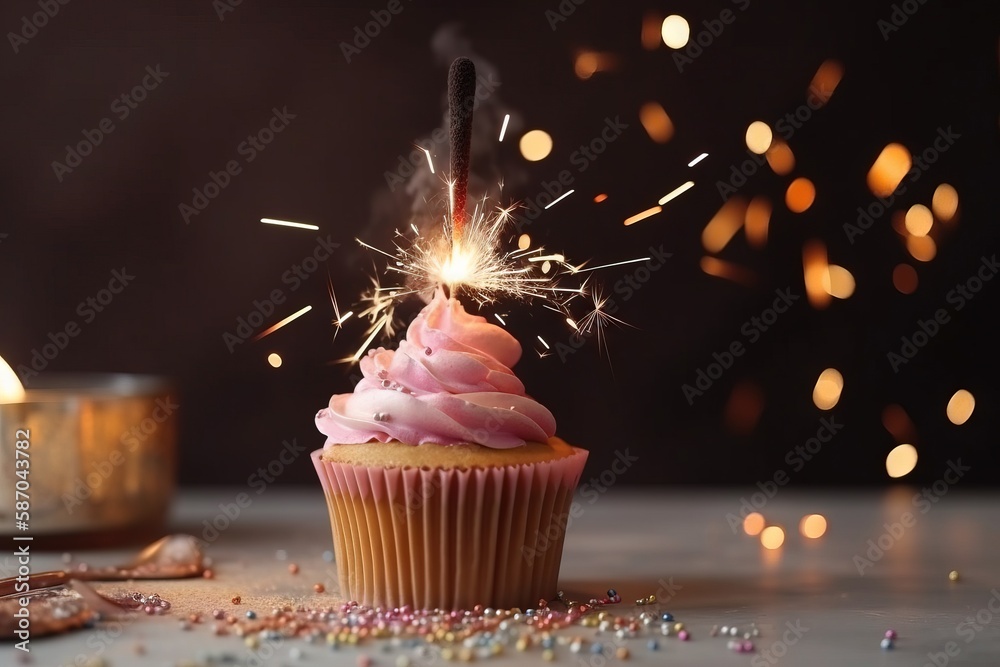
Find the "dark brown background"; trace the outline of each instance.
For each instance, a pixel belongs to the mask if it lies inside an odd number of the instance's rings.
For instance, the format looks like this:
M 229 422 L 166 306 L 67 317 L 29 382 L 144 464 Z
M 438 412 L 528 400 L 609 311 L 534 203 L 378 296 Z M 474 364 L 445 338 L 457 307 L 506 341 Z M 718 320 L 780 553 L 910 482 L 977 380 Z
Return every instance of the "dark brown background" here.
M 885 454 L 896 444 L 879 420 L 887 403 L 902 404 L 917 425 L 920 461 L 911 479 L 931 482 L 957 456 L 973 467 L 969 483 L 996 483 L 996 338 L 992 325 L 999 285 L 991 284 L 896 375 L 885 356 L 945 301 L 945 293 L 997 250 L 997 22 L 987 3 L 927 2 L 885 42 L 876 22 L 893 13 L 892 3 L 751 2 L 745 12 L 729 2 L 652 2 L 588 0 L 553 31 L 544 15 L 551 2 L 412 2 L 348 65 L 338 45 L 386 4 L 244 1 L 220 21 L 211 2 L 135 2 L 69 3 L 15 54 L 6 39 L 0 51 L 4 83 L 0 239 L 0 354 L 17 367 L 77 314 L 77 304 L 103 287 L 114 269 L 126 267 L 136 280 L 53 361 L 45 372 L 114 371 L 170 375 L 177 380 L 184 484 L 239 483 L 278 454 L 285 439 L 321 446 L 311 418 L 332 393 L 350 389 L 349 371 L 327 362 L 353 352 L 360 335 L 356 327 L 333 342 L 326 277 L 334 278 L 342 303 L 363 288 L 372 259 L 352 242 L 356 235 L 385 247 L 406 219 L 407 200 L 389 196 L 383 174 L 440 124 L 447 58 L 467 50 L 454 40 L 435 55 L 431 38 L 450 23 L 499 74 L 499 102 L 527 128 L 544 128 L 555 136 L 555 152 L 543 162 L 528 165 L 515 154 L 518 131 L 476 164 L 484 183 L 506 178 L 505 197 L 532 198 L 565 167 L 576 147 L 598 135 L 606 117 L 619 117 L 631 126 L 574 184 L 578 192 L 540 217 L 530 233 L 552 250 L 597 263 L 638 256 L 660 244 L 675 256 L 618 313 L 637 328 L 609 331 L 611 364 L 592 342 L 564 362 L 527 352 L 518 369 L 530 391 L 556 413 L 563 438 L 591 449 L 591 473 L 605 470 L 622 447 L 641 458 L 622 482 L 666 484 L 756 483 L 787 467 L 784 453 L 814 434 L 823 415 L 811 404 L 811 388 L 822 368 L 836 366 L 847 379 L 842 401 L 833 412 L 845 429 L 792 483 L 883 483 Z M 807 215 L 792 215 L 777 204 L 767 249 L 751 252 L 740 235 L 722 255 L 758 274 L 753 288 L 707 276 L 699 269 L 701 229 L 721 204 L 713 184 L 744 158 L 743 131 L 752 119 L 773 121 L 802 104 L 811 75 L 827 57 L 843 61 L 847 73 L 829 104 L 793 136 L 797 172 L 817 183 L 818 199 Z M 962 218 L 930 264 L 917 264 L 921 287 L 908 298 L 892 289 L 891 267 L 909 258 L 885 217 L 852 247 L 840 227 L 873 199 L 863 177 L 880 149 L 892 140 L 920 150 L 949 125 L 962 137 L 901 199 L 897 209 L 928 201 L 938 182 L 957 186 Z M 854 297 L 822 311 L 798 304 L 690 408 L 680 389 L 770 303 L 778 287 L 802 294 L 801 245 L 808 237 L 825 239 L 833 262 L 850 268 L 859 283 Z M 682 74 L 666 48 L 645 52 L 638 41 L 642 16 L 648 9 L 684 14 L 697 32 L 726 7 L 738 16 Z M 189 226 L 177 207 L 236 155 L 240 142 L 267 123 L 273 108 L 287 107 L 297 118 Z M 141 81 L 146 67 L 159 64 L 170 75 L 70 174 L 57 181 L 50 164 L 108 115 L 111 100 Z M 314 311 L 267 339 L 228 351 L 221 337 L 275 287 L 290 295 L 281 315 L 311 304 Z M 262 215 L 314 222 L 342 246 L 331 261 L 292 294 L 280 276 L 314 249 L 315 233 L 260 225 Z M 723 409 L 735 384 L 752 378 L 766 394 L 766 409 L 752 434 L 735 436 L 723 425 Z M 529 348 L 535 335 L 565 341 L 566 329 L 549 311 L 505 304 L 514 331 Z M 652 143 L 638 124 L 637 110 L 648 99 L 663 103 L 678 130 L 666 146 Z M 646 207 L 692 172 L 699 184 L 660 216 L 626 229 L 621 220 Z M 619 69 L 580 82 L 573 73 L 573 55 L 583 47 L 619 54 Z M 978 409 L 963 428 L 946 422 L 944 403 L 961 386 L 975 393 Z M 740 191 L 780 200 L 787 181 L 764 168 Z M 16 0 L 0 8 L 0 29 L 15 32 L 37 4 Z M 280 482 L 313 482 L 313 471 L 304 456 L 282 474 Z M 694 171 L 684 165 L 703 150 L 711 156 Z M 631 268 L 603 273 L 608 289 Z M 273 350 L 285 359 L 277 371 L 264 361 Z M 590 199 L 600 191 L 611 197 L 598 207 Z

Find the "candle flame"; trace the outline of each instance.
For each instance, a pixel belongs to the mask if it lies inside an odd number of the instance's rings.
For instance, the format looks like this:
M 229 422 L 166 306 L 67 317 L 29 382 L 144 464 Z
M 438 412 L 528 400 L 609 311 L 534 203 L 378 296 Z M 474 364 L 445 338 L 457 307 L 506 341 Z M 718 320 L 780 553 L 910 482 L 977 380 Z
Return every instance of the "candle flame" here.
M 25 392 L 23 386 L 20 381 L 15 372 L 1 356 L 0 358 L 0 403 L 15 403 L 22 402 L 25 397 Z

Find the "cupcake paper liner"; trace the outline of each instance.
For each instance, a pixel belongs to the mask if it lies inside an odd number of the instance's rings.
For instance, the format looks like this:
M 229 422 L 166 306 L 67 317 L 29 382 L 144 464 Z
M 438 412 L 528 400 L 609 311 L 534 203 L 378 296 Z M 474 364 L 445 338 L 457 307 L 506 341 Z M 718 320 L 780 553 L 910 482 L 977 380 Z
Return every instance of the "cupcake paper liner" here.
M 470 609 L 478 604 L 499 608 L 534 607 L 540 598 L 549 599 L 555 594 L 566 526 L 573 496 L 587 458 L 587 451 L 576 448 L 570 456 L 547 462 L 471 469 L 385 468 L 322 461 L 320 449 L 311 455 L 324 489 L 330 514 L 340 587 L 346 597 L 370 606 L 457 609 Z

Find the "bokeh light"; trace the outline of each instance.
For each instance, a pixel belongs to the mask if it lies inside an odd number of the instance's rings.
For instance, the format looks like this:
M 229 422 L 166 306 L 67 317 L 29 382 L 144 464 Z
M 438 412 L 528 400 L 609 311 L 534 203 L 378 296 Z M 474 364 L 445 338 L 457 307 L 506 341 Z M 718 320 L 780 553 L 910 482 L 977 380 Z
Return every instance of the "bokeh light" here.
M 654 142 L 661 143 L 666 143 L 671 139 L 674 133 L 674 125 L 663 107 L 659 104 L 655 102 L 646 102 L 640 109 L 639 113 L 640 121 L 649 136 Z
M 805 538 L 815 539 L 823 536 L 826 532 L 828 524 L 826 518 L 820 514 L 811 514 L 803 517 L 800 523 L 800 532 Z
M 750 285 L 756 283 L 756 276 L 753 272 L 746 268 L 734 263 L 725 261 L 714 257 L 706 256 L 700 260 L 700 267 L 706 274 L 725 279 L 745 285 Z
M 778 526 L 769 526 L 760 533 L 760 539 L 761 543 L 764 548 L 772 550 L 780 548 L 784 541 L 785 537 L 784 530 Z
M 578 54 L 575 60 L 574 69 L 576 76 L 582 80 L 586 80 L 592 77 L 597 72 L 615 69 L 617 62 L 617 57 L 613 54 L 591 51 L 583 51 Z
M 702 244 L 708 252 L 717 253 L 724 248 L 743 225 L 747 206 L 746 201 L 739 197 L 733 197 L 724 204 L 707 224 L 702 233 Z
M 268 363 L 274 368 L 279 368 L 282 364 L 282 359 L 280 355 L 276 353 L 270 353 L 267 358 Z
M 785 196 L 786 205 L 792 212 L 801 213 L 809 209 L 815 200 L 816 191 L 815 187 L 811 181 L 804 177 L 798 177 L 787 188 Z
M 519 250 L 526 250 L 530 247 L 531 241 L 530 236 L 526 233 L 520 235 L 518 239 L 518 246 Z
M 553 141 L 550 135 L 546 132 L 542 130 L 531 130 L 521 137 L 519 145 L 522 156 L 529 161 L 539 161 L 545 158 L 551 153 L 553 146 Z
M 773 172 L 778 175 L 788 175 L 795 168 L 795 159 L 790 147 L 782 139 L 774 137 L 766 154 L 766 158 L 769 165 Z
M 823 275 L 824 288 L 828 294 L 839 299 L 846 299 L 853 295 L 855 288 L 855 279 L 848 269 L 837 265 L 829 265 L 827 272 Z
M 663 20 L 661 27 L 661 37 L 666 46 L 675 49 L 680 49 L 687 45 L 690 35 L 690 28 L 687 20 L 678 15 L 670 15 Z
M 912 444 L 900 444 L 888 453 L 886 460 L 886 469 L 889 476 L 893 478 L 900 478 L 910 473 L 915 467 L 918 459 L 917 450 Z
M 813 308 L 822 309 L 829 305 L 831 298 L 824 286 L 825 281 L 828 280 L 828 271 L 829 267 L 825 245 L 821 240 L 811 239 L 803 245 L 803 260 L 804 280 L 808 299 Z
M 926 236 L 930 231 L 933 225 L 933 216 L 930 209 L 921 204 L 914 204 L 907 212 L 905 216 L 905 227 L 908 233 L 918 237 Z
M 957 211 L 959 202 L 958 193 L 954 187 L 946 183 L 942 183 L 935 189 L 932 199 L 932 206 L 933 214 L 940 220 L 944 222 L 950 222 L 954 217 Z
M 867 175 L 867 184 L 872 193 L 880 197 L 887 197 L 894 192 L 912 165 L 912 160 L 909 150 L 899 143 L 891 143 L 884 148 L 874 162 Z
M 770 200 L 763 196 L 756 196 L 749 202 L 745 216 L 745 234 L 749 245 L 756 248 L 763 248 L 767 242 L 769 221 L 772 211 L 772 206 Z
M 897 210 L 892 212 L 890 219 L 890 223 L 893 230 L 902 237 L 904 238 L 909 235 L 909 233 L 906 228 L 905 217 L 906 219 L 906 212 L 902 210 Z
M 831 368 L 826 368 L 819 376 L 813 390 L 813 401 L 817 408 L 824 410 L 829 410 L 836 406 L 840 399 L 844 383 L 843 376 L 837 369 Z
M 729 431 L 738 435 L 748 435 L 753 431 L 757 424 L 763 411 L 765 403 L 765 396 L 759 385 L 750 380 L 741 380 L 734 386 L 726 405 L 724 412 L 724 424 Z
M 890 404 L 885 407 L 882 413 L 882 424 L 897 442 L 905 442 L 915 440 L 916 434 L 916 428 L 906 411 L 899 404 Z
M 765 519 L 763 515 L 757 512 L 751 512 L 744 518 L 743 525 L 743 529 L 746 534 L 750 536 L 757 536 L 762 532 L 765 526 Z
M 967 422 L 974 410 L 975 406 L 975 400 L 973 395 L 968 391 L 964 389 L 960 389 L 951 397 L 947 405 L 946 412 L 949 421 L 956 425 L 961 425 Z
M 599 203 L 603 202 L 608 199 L 608 195 L 604 193 L 599 193 L 601 194 L 596 195 L 593 200 L 595 203 Z
M 660 46 L 661 38 L 662 15 L 654 12 L 650 12 L 645 14 L 642 21 L 641 36 L 641 42 L 644 49 L 652 51 L 656 49 Z
M 911 294 L 918 288 L 918 275 L 915 269 L 911 266 L 907 264 L 899 264 L 893 269 L 892 278 L 894 287 L 900 292 L 904 294 Z
M 923 262 L 929 262 L 936 256 L 937 248 L 933 239 L 928 236 L 908 236 L 905 241 L 907 250 L 913 258 Z
M 844 71 L 843 65 L 836 60 L 828 59 L 821 64 L 810 83 L 808 92 L 809 96 L 815 103 L 817 108 L 821 108 L 830 98 L 842 79 Z
M 754 121 L 748 127 L 746 131 L 745 139 L 747 147 L 750 151 L 756 154 L 762 155 L 766 153 L 772 143 L 773 135 L 771 128 L 762 121 Z

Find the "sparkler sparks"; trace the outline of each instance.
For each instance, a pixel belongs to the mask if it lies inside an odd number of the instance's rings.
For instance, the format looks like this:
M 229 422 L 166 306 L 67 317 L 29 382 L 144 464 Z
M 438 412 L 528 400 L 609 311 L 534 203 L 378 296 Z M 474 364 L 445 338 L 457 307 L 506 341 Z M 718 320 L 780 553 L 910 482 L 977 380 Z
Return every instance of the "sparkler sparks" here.
M 667 194 L 658 201 L 658 205 L 662 206 L 685 192 L 695 185 L 693 181 L 688 181 Z
M 312 309 L 311 305 L 303 308 L 280 321 L 274 325 L 263 331 L 251 340 L 255 341 L 259 340 L 267 336 L 308 312 Z
M 586 272 L 634 263 L 651 260 L 649 256 L 611 263 L 610 263 L 588 268 L 583 268 L 585 264 L 582 264 L 576 267 L 570 267 L 570 272 L 575 274 L 576 273 Z
M 425 148 L 421 148 L 426 155 L 431 174 L 435 174 L 435 171 L 431 154 L 429 150 Z
M 519 298 L 544 298 L 556 289 L 553 279 L 538 274 L 535 264 L 549 260 L 562 263 L 566 260 L 560 255 L 533 256 L 522 262 L 525 251 L 503 252 L 500 247 L 504 235 L 512 220 L 513 207 L 484 211 L 490 205 L 484 197 L 467 217 L 461 240 L 453 241 L 450 221 L 446 221 L 437 235 L 426 234 L 409 239 L 403 235 L 398 235 L 394 253 L 387 252 L 359 240 L 362 246 L 379 253 L 392 260 L 387 269 L 405 276 L 405 285 L 393 288 L 396 297 L 404 297 L 414 293 L 429 294 L 439 285 L 445 286 L 451 294 L 463 292 L 481 305 L 495 301 L 499 296 Z M 385 296 L 387 288 L 378 287 L 374 293 Z
M 351 311 L 341 314 L 335 291 L 331 279 L 328 278 L 328 291 L 335 316 L 333 323 L 336 329 L 334 333 L 334 339 L 335 339 L 345 321 L 349 319 L 354 313 Z
M 475 70 L 470 60 L 459 58 L 449 71 L 449 104 L 451 127 L 451 172 L 445 181 L 448 205 L 440 223 L 426 225 L 408 224 L 412 233 L 396 231 L 392 250 L 385 250 L 358 239 L 360 245 L 385 257 L 385 275 L 397 278 L 384 284 L 381 277 L 372 277 L 372 285 L 361 297 L 358 308 L 342 314 L 331 284 L 330 294 L 335 316 L 334 325 L 339 330 L 350 317 L 368 322 L 363 342 L 353 355 L 341 361 L 358 362 L 379 334 L 392 338 L 396 328 L 395 308 L 404 300 L 414 295 L 426 297 L 441 287 L 452 296 L 460 293 L 481 306 L 504 298 L 541 300 L 545 307 L 560 313 L 571 327 L 582 329 L 607 322 L 603 299 L 595 299 L 595 310 L 578 323 L 571 316 L 566 306 L 575 298 L 586 294 L 585 285 L 561 286 L 558 282 L 581 271 L 592 271 L 646 259 L 631 260 L 587 268 L 570 265 L 563 254 L 545 252 L 542 247 L 531 248 L 531 238 L 526 234 L 510 234 L 515 206 L 499 207 L 484 197 L 474 205 L 466 200 L 473 105 L 465 104 L 474 92 Z M 547 210 L 576 191 L 570 190 L 546 205 Z M 503 141 L 510 118 L 508 114 L 504 119 L 499 138 Z M 421 148 L 427 156 L 432 174 L 434 169 L 429 150 Z M 538 340 L 547 352 L 551 348 L 539 335 Z M 495 312 L 496 320 L 506 327 L 506 321 Z M 505 249 L 508 242 L 517 247 Z
M 318 226 L 310 224 L 287 221 L 267 218 L 261 218 L 260 223 L 282 226 L 311 230 L 319 230 Z
M 611 315 L 604 310 L 609 303 L 610 299 L 604 296 L 600 287 L 595 287 L 591 292 L 591 296 L 593 307 L 578 323 L 574 323 L 574 328 L 588 335 L 594 335 L 598 343 L 598 349 L 607 352 L 606 338 L 604 336 L 603 331 L 609 324 L 630 325 L 622 320 Z
M 624 222 L 624 226 L 629 226 L 661 212 L 663 208 L 660 206 L 655 206 L 646 210 L 627 218 Z
M 703 160 L 708 157 L 709 153 L 704 152 L 692 160 L 687 164 L 688 167 L 692 167 L 696 165 Z
M 506 114 L 503 121 L 498 141 L 502 142 L 504 139 L 510 118 L 510 114 Z
M 575 189 L 572 189 L 561 195 L 543 208 L 547 210 L 559 202 L 575 192 Z

